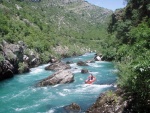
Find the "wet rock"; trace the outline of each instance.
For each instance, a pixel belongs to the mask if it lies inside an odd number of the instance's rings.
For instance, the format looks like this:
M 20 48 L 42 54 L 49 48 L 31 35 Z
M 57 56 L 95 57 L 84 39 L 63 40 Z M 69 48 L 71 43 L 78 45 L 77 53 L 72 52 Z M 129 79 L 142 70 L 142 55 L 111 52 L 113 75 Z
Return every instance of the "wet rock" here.
M 73 103 L 69 105 L 64 107 L 64 108 L 67 112 L 68 113 L 79 113 L 81 110 L 80 106 L 78 104 L 74 103 Z
M 86 63 L 82 61 L 78 61 L 77 64 L 79 66 L 88 66 L 88 64 L 86 64 Z
M 95 54 L 94 60 L 97 61 L 101 61 L 102 59 L 102 55 L 99 55 Z
M 60 70 L 56 72 L 52 75 L 44 79 L 37 84 L 37 86 L 46 86 L 50 85 L 63 84 L 70 83 L 74 81 L 74 75 L 68 70 Z
M 87 69 L 83 69 L 82 68 L 81 73 L 88 73 L 88 70 Z
M 67 61 L 66 64 L 72 64 L 74 62 L 72 61 Z
M 70 69 L 71 68 L 70 65 L 67 64 L 62 62 L 55 62 L 57 63 L 53 63 L 46 67 L 45 66 L 45 70 L 49 70 L 56 71 L 61 70 Z

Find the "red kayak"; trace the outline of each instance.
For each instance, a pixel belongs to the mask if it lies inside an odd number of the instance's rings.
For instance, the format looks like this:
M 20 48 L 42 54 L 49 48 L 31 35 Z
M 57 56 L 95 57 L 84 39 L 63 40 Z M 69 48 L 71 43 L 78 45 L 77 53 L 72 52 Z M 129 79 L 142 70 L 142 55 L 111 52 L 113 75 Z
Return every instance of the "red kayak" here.
M 92 80 L 87 80 L 86 79 L 85 84 L 91 84 L 95 82 L 96 80 L 96 76 L 95 78 L 94 75 Z

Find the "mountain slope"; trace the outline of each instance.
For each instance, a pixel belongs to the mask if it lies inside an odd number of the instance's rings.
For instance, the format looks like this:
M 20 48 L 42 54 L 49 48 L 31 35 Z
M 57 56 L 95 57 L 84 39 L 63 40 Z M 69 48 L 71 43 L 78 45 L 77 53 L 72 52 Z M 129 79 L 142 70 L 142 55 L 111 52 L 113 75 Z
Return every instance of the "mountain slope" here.
M 6 15 L 7 19 L 6 20 L 9 24 L 11 23 L 12 25 L 7 25 L 8 30 L 2 34 L 2 36 L 6 35 L 6 40 L 8 40 L 11 42 L 15 42 L 22 39 L 31 47 L 33 47 L 33 44 L 28 40 L 24 37 L 29 37 L 31 36 L 33 38 L 30 40 L 37 39 L 41 34 L 45 35 L 41 37 L 43 37 L 54 42 L 51 42 L 55 44 L 55 43 L 62 41 L 60 38 L 66 38 L 66 40 L 68 40 L 75 39 L 73 40 L 80 39 L 101 38 L 100 35 L 102 35 L 106 34 L 104 29 L 106 25 L 109 16 L 112 12 L 112 11 L 94 6 L 83 0 L 43 0 L 39 2 L 33 2 L 26 0 L 16 1 L 18 0 L 14 0 L 10 1 L 3 1 L 1 4 L 2 15 Z M 10 32 L 13 31 L 8 29 L 15 29 L 12 27 L 18 27 L 19 31 L 23 34 L 22 35 L 18 34 L 18 29 L 14 34 Z M 15 34 L 17 35 L 15 39 L 10 38 L 9 34 L 10 35 L 12 36 Z M 81 43 L 85 43 L 83 39 L 82 41 L 77 40 L 77 42 Z M 20 30 L 23 29 L 23 32 Z M 89 36 L 91 37 L 86 37 Z

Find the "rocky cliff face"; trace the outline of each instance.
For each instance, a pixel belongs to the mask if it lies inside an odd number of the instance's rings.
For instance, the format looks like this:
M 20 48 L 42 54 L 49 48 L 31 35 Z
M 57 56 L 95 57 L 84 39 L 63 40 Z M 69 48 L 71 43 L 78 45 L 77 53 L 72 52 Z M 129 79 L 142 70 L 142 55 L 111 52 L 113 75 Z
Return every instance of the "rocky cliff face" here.
M 7 43 L 7 42 L 3 40 L 2 44 L 0 46 L 1 47 L 0 50 L 0 80 L 5 80 L 3 79 L 9 78 L 14 76 L 14 74 L 20 73 L 27 72 L 29 71 L 29 67 L 33 67 L 39 65 L 40 63 L 39 57 L 38 53 L 37 53 L 34 51 L 27 48 L 25 44 L 21 41 L 20 41 L 16 44 Z M 27 51 L 29 52 L 24 52 Z

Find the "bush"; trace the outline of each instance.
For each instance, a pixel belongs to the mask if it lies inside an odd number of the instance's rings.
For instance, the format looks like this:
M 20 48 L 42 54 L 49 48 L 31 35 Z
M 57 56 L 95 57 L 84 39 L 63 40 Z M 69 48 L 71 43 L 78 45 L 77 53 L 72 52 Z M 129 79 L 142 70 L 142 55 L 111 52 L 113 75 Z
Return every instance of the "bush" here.
M 29 70 L 28 65 L 26 63 L 22 62 L 19 63 L 19 68 L 18 69 L 19 73 L 22 73 L 30 71 Z

